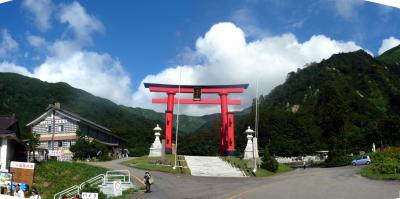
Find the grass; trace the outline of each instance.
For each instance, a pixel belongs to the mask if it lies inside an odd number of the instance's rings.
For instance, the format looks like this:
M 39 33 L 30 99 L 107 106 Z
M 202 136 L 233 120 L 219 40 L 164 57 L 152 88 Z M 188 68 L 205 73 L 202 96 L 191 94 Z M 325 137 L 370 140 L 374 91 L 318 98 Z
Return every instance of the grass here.
M 135 192 L 137 192 L 137 190 L 132 188 L 133 189 L 128 189 L 124 191 L 123 191 L 121 196 L 111 197 L 108 198 L 110 199 L 127 199 L 131 198 L 132 194 Z
M 363 176 L 369 178 L 379 180 L 400 180 L 400 147 L 392 147 L 379 152 L 374 153 L 370 154 L 371 160 L 372 158 L 372 163 L 369 165 L 361 169 L 359 173 Z
M 37 165 L 35 170 L 34 181 L 33 187 L 37 188 L 40 193 L 43 199 L 48 199 L 53 198 L 53 195 L 65 189 L 70 187 L 81 183 L 99 174 L 106 173 L 107 169 L 102 168 L 89 165 L 81 163 L 69 162 L 62 162 L 51 160 L 42 162 Z
M 261 168 L 258 168 L 255 174 L 255 176 L 251 169 L 247 168 L 247 161 L 239 158 L 237 157 L 224 157 L 222 158 L 233 166 L 238 168 L 243 171 L 246 175 L 246 176 L 259 177 L 265 177 L 275 175 L 281 173 L 287 172 L 293 170 L 290 166 L 283 164 L 279 164 L 278 170 L 275 172 L 271 172 Z
M 174 162 L 175 160 L 175 156 L 173 155 L 166 155 L 164 160 L 161 160 L 161 157 L 151 157 L 145 156 L 139 157 L 124 163 L 130 166 L 141 169 L 145 170 L 156 171 L 178 174 L 190 175 L 190 171 L 188 167 L 187 169 L 187 164 L 183 156 L 178 155 L 177 158 L 177 168 L 173 169 Z
M 400 173 L 394 174 L 384 174 L 375 172 L 372 168 L 373 167 L 368 166 L 363 168 L 359 171 L 360 175 L 371 179 L 380 180 L 400 180 Z

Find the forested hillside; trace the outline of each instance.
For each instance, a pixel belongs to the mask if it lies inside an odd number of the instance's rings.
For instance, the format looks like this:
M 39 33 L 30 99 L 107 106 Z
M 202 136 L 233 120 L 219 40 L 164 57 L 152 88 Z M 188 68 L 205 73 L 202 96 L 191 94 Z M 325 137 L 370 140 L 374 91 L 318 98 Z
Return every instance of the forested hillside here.
M 375 58 L 361 50 L 355 52 L 335 54 L 328 59 L 318 63 L 312 63 L 297 71 L 289 73 L 285 82 L 271 91 L 268 95 L 260 97 L 260 113 L 259 142 L 260 147 L 269 145 L 271 153 L 277 155 L 297 155 L 313 153 L 318 150 L 340 149 L 346 152 L 351 152 L 359 150 L 369 150 L 374 142 L 378 147 L 400 145 L 400 77 L 400 47 L 388 51 L 379 57 Z M 212 143 L 218 143 L 218 125 L 210 125 L 217 121 L 211 121 L 208 125 L 208 132 L 200 128 L 197 134 L 193 134 L 186 137 L 192 142 L 189 152 L 198 153 L 196 141 L 200 142 L 203 137 L 208 137 L 207 142 Z M 241 153 L 245 143 L 245 137 L 243 133 L 247 125 L 254 126 L 254 103 L 251 113 L 245 116 L 236 117 L 236 128 L 235 135 L 237 139 L 237 150 Z M 207 148 L 202 141 L 202 148 Z

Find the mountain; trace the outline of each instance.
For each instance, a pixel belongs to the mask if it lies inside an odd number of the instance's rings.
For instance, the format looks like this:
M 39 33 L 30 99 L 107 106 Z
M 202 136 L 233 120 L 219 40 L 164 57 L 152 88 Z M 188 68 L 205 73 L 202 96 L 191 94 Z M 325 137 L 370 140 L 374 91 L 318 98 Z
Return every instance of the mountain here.
M 336 54 L 318 63 L 311 63 L 296 71 L 288 74 L 285 82 L 275 88 L 267 95 L 259 97 L 259 144 L 260 148 L 268 145 L 272 154 L 287 156 L 309 154 L 319 150 L 326 150 L 332 147 L 338 147 L 347 152 L 355 152 L 359 150 L 370 150 L 372 143 L 381 146 L 400 145 L 400 47 L 396 47 L 375 58 L 361 50 L 353 52 Z M 206 143 L 218 144 L 218 125 L 212 125 L 219 120 L 217 118 L 204 125 L 208 132 L 200 127 L 196 133 L 186 136 L 191 143 L 186 149 L 191 153 L 197 154 L 207 148 Z M 243 133 L 247 125 L 254 127 L 254 102 L 249 114 L 237 115 L 235 127 L 236 147 L 241 154 L 246 141 Z M 182 142 L 187 142 L 184 137 Z
M 56 102 L 60 102 L 63 108 L 111 129 L 116 134 L 128 140 L 130 150 L 137 155 L 145 154 L 154 139 L 153 131 L 152 130 L 157 122 L 162 126 L 164 123 L 164 114 L 149 110 L 138 108 L 134 108 L 118 105 L 106 99 L 98 97 L 79 89 L 74 88 L 65 83 L 48 83 L 32 78 L 12 73 L 0 73 L 0 115 L 12 114 L 14 113 L 19 121 L 20 128 L 24 137 L 30 130 L 25 127 L 26 124 L 42 114 L 48 105 Z M 200 127 L 206 120 L 202 117 L 197 117 L 183 116 L 179 119 L 188 125 L 181 125 L 181 133 L 190 132 Z
M 203 125 L 208 121 L 208 115 L 200 116 L 196 116 L 180 115 L 179 119 L 180 121 L 180 127 L 179 125 L 180 132 L 185 134 L 187 133 L 191 133 L 195 131 Z M 130 108 L 135 115 L 138 115 L 150 120 L 157 121 L 162 124 L 164 124 L 165 117 L 165 113 L 160 113 L 152 110 L 140 108 Z M 176 121 L 176 115 L 174 115 L 174 121 Z M 161 106 L 165 106 L 166 108 L 166 105 L 159 105 Z

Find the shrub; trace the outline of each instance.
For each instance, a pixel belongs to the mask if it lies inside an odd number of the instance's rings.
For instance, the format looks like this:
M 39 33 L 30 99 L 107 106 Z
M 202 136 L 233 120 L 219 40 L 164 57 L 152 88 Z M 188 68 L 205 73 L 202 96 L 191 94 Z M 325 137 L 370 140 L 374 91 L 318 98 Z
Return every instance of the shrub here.
M 92 158 L 96 157 L 102 161 L 112 160 L 110 159 L 112 158 L 108 157 L 109 149 L 103 144 L 94 140 L 90 141 L 84 136 L 79 133 L 78 134 L 79 137 L 76 143 L 70 147 L 70 150 L 73 154 L 73 159 L 77 160 L 84 160 L 88 158 Z
M 333 167 L 344 166 L 349 165 L 351 162 L 351 157 L 344 155 L 346 154 L 342 151 L 329 151 L 328 153 L 328 157 L 325 161 L 325 166 L 329 167 Z
M 372 171 L 377 174 L 395 174 L 400 173 L 400 148 L 394 148 L 381 152 L 379 152 L 371 154 L 372 163 L 370 166 Z
M 268 146 L 266 146 L 264 152 L 263 163 L 262 161 L 261 168 L 262 168 L 272 172 L 276 172 L 278 169 L 279 165 L 275 158 L 271 157 L 269 151 Z

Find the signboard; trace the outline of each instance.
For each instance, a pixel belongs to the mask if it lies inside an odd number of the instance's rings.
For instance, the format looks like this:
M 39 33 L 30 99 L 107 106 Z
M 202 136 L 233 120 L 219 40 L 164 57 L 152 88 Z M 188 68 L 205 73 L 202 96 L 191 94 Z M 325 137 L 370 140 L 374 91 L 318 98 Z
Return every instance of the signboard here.
M 193 100 L 196 101 L 200 101 L 201 99 L 201 87 L 194 87 L 193 90 L 194 88 L 193 96 Z
M 114 192 L 114 196 L 121 196 L 122 194 L 122 185 L 120 180 L 115 180 L 113 183 Z
M 83 199 L 98 199 L 98 193 L 92 193 L 86 192 L 82 192 L 81 196 L 82 198 Z
M 13 175 L 13 181 L 21 183 L 25 183 L 29 185 L 31 187 L 33 182 L 33 178 L 35 165 L 34 163 L 20 162 L 11 161 L 10 167 L 10 171 Z

